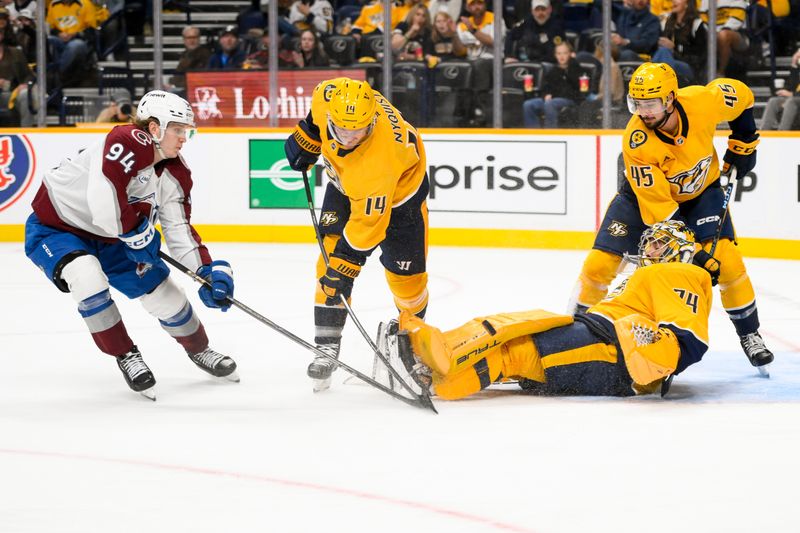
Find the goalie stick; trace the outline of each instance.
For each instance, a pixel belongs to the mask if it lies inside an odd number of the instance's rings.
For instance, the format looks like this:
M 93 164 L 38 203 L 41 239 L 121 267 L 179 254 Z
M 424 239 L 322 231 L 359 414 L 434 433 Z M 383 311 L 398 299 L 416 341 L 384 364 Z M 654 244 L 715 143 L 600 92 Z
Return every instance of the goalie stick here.
M 390 364 L 385 355 L 380 351 L 367 332 L 355 314 L 344 295 L 340 294 L 340 300 L 351 319 L 373 352 L 381 361 L 386 367 L 390 374 L 411 395 L 418 396 L 401 377 L 397 371 Z M 302 174 L 307 200 L 309 210 L 316 238 L 326 267 L 329 267 L 329 258 L 324 246 L 322 237 L 317 220 L 307 171 L 303 169 Z M 423 390 L 419 400 L 435 412 L 437 412 L 427 391 Z
M 331 360 L 350 374 L 379 390 L 411 406 L 422 408 L 429 408 L 438 414 L 429 398 L 417 395 L 410 391 L 414 398 L 409 398 L 389 388 L 346 364 L 335 359 L 301 338 L 295 335 L 232 297 L 226 298 L 232 305 L 313 353 Z M 173 258 L 162 251 L 159 251 L 159 257 L 197 282 L 210 287 L 209 282 Z

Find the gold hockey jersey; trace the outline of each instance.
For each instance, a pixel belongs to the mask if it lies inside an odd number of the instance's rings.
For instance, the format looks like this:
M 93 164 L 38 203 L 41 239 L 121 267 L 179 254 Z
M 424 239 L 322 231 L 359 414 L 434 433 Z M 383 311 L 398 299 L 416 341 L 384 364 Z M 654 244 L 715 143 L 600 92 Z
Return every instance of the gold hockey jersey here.
M 407 201 L 419 190 L 426 173 L 426 158 L 423 144 L 417 132 L 379 92 L 374 91 L 377 107 L 377 117 L 373 132 L 353 150 L 344 150 L 332 136 L 328 129 L 328 110 L 330 97 L 336 80 L 329 80 L 321 83 L 315 88 L 312 99 L 311 115 L 315 126 L 319 128 L 322 156 L 328 178 L 350 201 L 351 213 L 342 235 L 353 249 L 367 251 L 372 249 L 383 241 L 389 224 L 392 210 Z
M 701 359 L 708 347 L 708 319 L 712 303 L 712 288 L 710 275 L 698 266 L 682 263 L 662 263 L 636 269 L 632 275 L 603 300 L 589 309 L 588 313 L 602 316 L 612 323 L 632 315 L 641 316 L 674 333 L 680 346 L 680 357 L 677 367 L 677 373 Z
M 719 161 L 712 141 L 718 122 L 734 120 L 747 109 L 753 106 L 754 98 L 752 91 L 740 81 L 727 78 L 717 78 L 705 86 L 690 86 L 678 90 L 674 113 L 678 114 L 679 121 L 678 132 L 674 137 L 661 130 L 649 130 L 638 116 L 634 115 L 630 120 L 623 136 L 623 155 L 626 177 L 638 200 L 642 219 L 648 225 L 669 219 L 677 210 L 679 204 L 695 198 L 711 185 L 718 181 L 720 172 Z

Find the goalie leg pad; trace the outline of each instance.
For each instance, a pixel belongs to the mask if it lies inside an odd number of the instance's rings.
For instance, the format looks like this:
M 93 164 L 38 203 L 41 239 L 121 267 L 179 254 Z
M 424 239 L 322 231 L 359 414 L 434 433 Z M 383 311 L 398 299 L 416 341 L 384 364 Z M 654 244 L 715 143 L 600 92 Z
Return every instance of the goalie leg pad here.
M 572 315 L 578 306 L 590 307 L 603 299 L 607 294 L 609 286 L 618 273 L 622 259 L 620 256 L 604 251 L 596 249 L 592 249 L 585 260 L 580 274 L 575 286 L 568 310 Z
M 647 385 L 667 377 L 675 371 L 680 354 L 680 346 L 674 333 L 669 328 L 659 328 L 658 324 L 643 315 L 632 314 L 615 321 L 614 326 L 629 374 L 635 383 L 639 385 Z
M 442 375 L 458 373 L 464 368 L 500 349 L 503 344 L 510 340 L 572 323 L 574 318 L 541 310 L 526 311 L 500 314 L 476 318 L 460 327 L 445 333 L 426 324 L 409 313 L 402 313 L 400 317 L 400 327 L 409 331 L 412 344 L 417 355 L 437 373 Z
M 429 298 L 427 287 L 428 275 L 426 272 L 407 276 L 396 274 L 385 269 L 385 275 L 390 289 L 394 297 L 395 304 L 399 311 L 407 311 L 415 315 L 421 315 L 427 306 Z

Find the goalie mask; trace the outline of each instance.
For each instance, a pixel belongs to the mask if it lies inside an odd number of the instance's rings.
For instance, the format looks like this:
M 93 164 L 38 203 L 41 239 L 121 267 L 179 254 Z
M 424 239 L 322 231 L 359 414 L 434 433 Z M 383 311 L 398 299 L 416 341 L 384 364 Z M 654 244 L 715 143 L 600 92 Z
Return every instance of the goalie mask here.
M 646 266 L 659 263 L 678 262 L 691 263 L 694 255 L 696 246 L 694 233 L 683 222 L 671 220 L 654 224 L 643 232 L 639 244 L 639 266 Z

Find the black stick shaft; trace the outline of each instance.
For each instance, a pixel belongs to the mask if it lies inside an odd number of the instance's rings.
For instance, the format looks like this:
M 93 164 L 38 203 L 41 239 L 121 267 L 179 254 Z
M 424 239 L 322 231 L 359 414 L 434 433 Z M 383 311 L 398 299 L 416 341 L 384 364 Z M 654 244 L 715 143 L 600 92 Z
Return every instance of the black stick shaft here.
M 418 396 L 405 381 L 400 377 L 398 373 L 376 346 L 355 314 L 344 295 L 340 294 L 340 300 L 351 319 L 376 356 L 383 362 L 389 372 L 401 385 L 408 393 L 418 398 L 420 402 L 424 404 L 436 412 L 431 400 L 424 390 L 421 395 Z M 329 267 L 329 258 L 324 246 L 323 239 L 317 220 L 312 196 L 310 183 L 307 171 L 303 170 L 302 173 L 309 211 L 311 215 L 313 226 L 318 244 L 326 267 Z
M 410 405 L 423 408 L 428 406 L 424 405 L 417 399 L 407 398 L 355 369 L 318 349 L 311 344 L 270 320 L 241 302 L 232 297 L 227 297 L 230 303 L 252 317 L 316 355 L 322 356 L 332 361 L 349 373 L 368 384 Z M 209 282 L 164 252 L 160 251 L 159 255 L 163 260 L 201 284 L 211 287 Z

